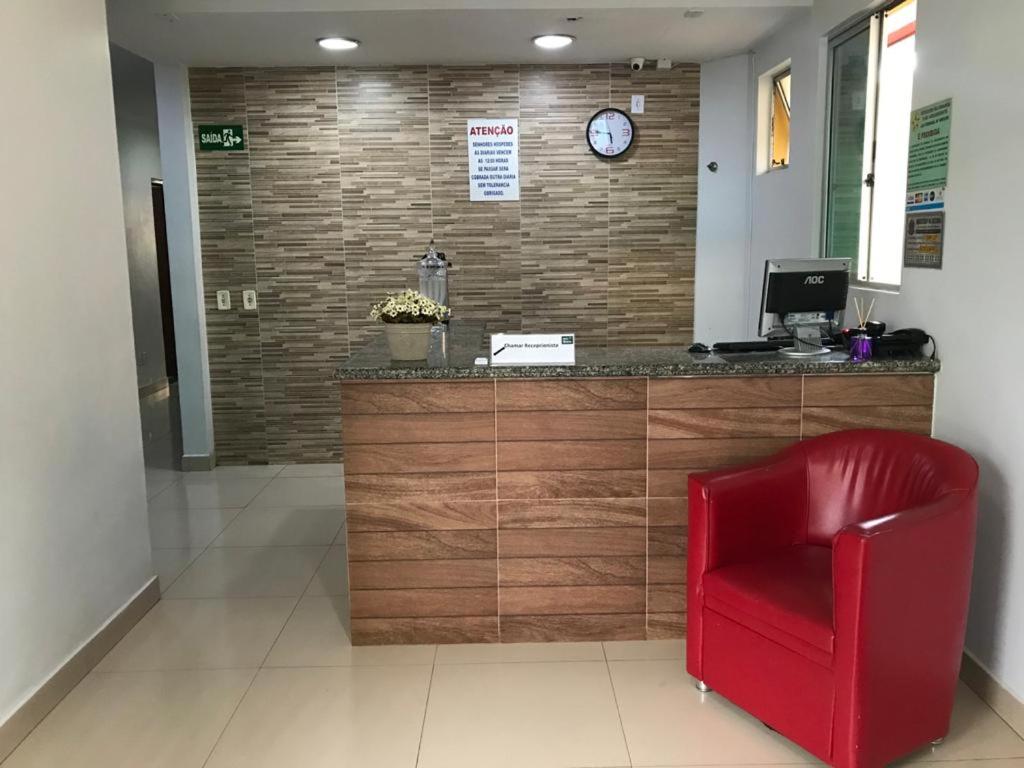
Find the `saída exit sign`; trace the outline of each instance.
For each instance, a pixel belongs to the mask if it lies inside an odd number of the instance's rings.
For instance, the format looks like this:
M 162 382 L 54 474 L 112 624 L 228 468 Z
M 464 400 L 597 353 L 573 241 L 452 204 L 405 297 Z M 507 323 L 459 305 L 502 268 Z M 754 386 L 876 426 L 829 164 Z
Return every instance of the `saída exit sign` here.
M 239 151 L 245 149 L 243 125 L 200 125 L 198 129 L 199 135 L 199 150 L 204 151 Z

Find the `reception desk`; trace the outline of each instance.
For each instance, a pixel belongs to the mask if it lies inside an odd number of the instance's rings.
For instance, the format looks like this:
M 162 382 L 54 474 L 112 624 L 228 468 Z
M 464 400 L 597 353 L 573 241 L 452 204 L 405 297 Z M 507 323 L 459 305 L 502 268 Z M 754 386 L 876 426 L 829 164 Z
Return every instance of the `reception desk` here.
M 355 644 L 601 640 L 683 637 L 686 625 L 687 474 L 759 459 L 803 438 L 847 428 L 882 427 L 930 434 L 936 361 L 798 362 L 767 353 L 729 358 L 691 355 L 682 348 L 648 347 L 579 349 L 574 368 L 491 368 L 472 364 L 484 347 L 481 330 L 463 326 L 434 341 L 428 362 L 392 364 L 382 337 L 340 366 L 352 638 Z

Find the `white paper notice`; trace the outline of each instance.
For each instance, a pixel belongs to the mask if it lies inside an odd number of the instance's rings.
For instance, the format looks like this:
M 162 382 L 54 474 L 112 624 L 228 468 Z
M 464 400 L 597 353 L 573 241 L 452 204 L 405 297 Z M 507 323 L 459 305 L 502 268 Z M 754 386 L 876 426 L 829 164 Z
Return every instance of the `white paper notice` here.
M 470 201 L 516 201 L 520 199 L 519 178 L 519 144 L 517 119 L 469 119 L 467 123 Z

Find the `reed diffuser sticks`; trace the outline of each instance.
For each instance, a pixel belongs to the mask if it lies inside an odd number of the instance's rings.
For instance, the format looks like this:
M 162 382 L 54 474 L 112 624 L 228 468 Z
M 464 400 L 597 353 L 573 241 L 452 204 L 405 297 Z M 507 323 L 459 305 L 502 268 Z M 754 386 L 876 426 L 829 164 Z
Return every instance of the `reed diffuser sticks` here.
M 854 297 L 853 301 L 858 318 L 859 323 L 858 328 L 861 330 L 866 330 L 866 324 L 868 323 L 875 304 L 875 299 L 873 298 L 865 313 L 864 307 L 865 302 L 858 297 Z

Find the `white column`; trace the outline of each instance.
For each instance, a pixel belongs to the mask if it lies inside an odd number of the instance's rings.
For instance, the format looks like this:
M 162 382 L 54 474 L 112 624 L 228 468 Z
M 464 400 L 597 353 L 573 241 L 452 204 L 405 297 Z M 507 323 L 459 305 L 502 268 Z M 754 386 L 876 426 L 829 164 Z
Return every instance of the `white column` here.
M 185 470 L 211 468 L 215 462 L 213 427 L 201 256 L 196 173 L 187 71 L 183 65 L 156 63 L 155 80 L 162 165 L 173 312 L 177 355 L 183 450 L 182 464 Z

